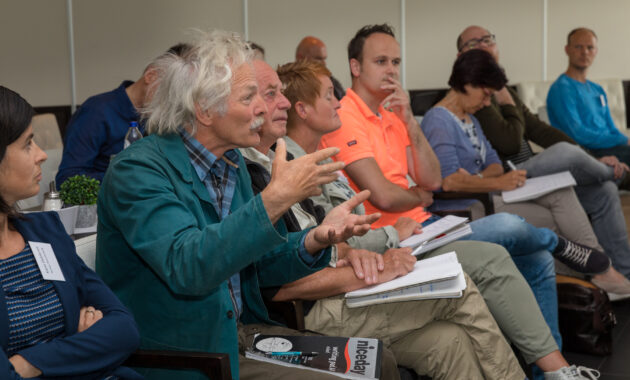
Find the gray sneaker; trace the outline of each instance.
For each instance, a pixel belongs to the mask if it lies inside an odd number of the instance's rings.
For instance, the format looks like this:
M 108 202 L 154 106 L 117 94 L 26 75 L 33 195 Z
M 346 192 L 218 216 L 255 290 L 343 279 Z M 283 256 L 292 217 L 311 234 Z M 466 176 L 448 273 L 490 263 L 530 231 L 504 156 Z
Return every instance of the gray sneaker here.
M 599 371 L 585 367 L 572 365 L 573 366 L 568 367 L 564 367 L 556 371 L 552 372 L 545 372 L 544 375 L 545 380 L 597 380 L 600 376 Z

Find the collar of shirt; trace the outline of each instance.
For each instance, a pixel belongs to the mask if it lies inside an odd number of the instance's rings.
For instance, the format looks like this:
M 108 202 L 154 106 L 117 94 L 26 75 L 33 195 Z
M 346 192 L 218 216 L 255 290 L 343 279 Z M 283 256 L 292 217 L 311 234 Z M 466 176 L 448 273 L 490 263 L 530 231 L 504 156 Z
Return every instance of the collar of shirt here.
M 234 162 L 238 162 L 238 153 L 234 150 L 229 150 L 219 159 L 184 129 L 180 127 L 179 131 L 190 158 L 191 163 L 200 180 L 203 182 L 208 191 L 214 206 L 221 219 L 229 214 L 230 208 L 236 185 L 238 165 Z
M 375 125 L 380 125 L 384 130 L 392 126 L 395 122 L 400 120 L 394 113 L 387 110 L 380 104 L 376 114 L 372 111 L 358 94 L 349 88 L 344 99 L 347 102 L 352 102 L 365 119 L 370 120 Z M 343 101 L 342 106 L 343 108 Z

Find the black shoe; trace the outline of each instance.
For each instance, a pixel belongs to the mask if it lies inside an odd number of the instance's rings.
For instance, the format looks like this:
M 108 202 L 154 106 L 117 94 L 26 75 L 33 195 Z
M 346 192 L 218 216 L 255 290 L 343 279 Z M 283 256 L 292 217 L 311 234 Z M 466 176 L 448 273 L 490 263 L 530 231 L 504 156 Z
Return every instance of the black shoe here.
M 558 235 L 559 240 L 556 249 L 552 253 L 554 257 L 572 269 L 581 273 L 592 275 L 605 272 L 611 266 L 611 261 L 604 253 L 592 248 L 568 240 Z

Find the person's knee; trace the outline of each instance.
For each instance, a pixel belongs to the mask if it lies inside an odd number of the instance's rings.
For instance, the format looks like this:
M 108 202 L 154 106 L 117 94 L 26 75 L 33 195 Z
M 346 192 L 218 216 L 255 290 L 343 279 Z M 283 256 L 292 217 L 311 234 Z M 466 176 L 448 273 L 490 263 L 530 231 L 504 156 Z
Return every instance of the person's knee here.
M 446 378 L 483 378 L 475 351 L 471 341 L 464 329 L 455 324 L 442 321 L 435 321 L 419 330 L 415 335 L 413 342 L 405 341 L 406 350 L 397 350 L 396 354 L 401 357 L 399 362 L 411 367 L 419 374 L 425 374 L 437 379 Z
M 525 220 L 521 217 L 517 215 L 503 212 L 487 216 L 489 224 L 486 228 L 491 228 L 496 235 L 503 236 L 517 236 L 523 233 L 526 233 L 526 228 L 527 226 Z
M 500 245 L 493 243 L 482 241 L 461 241 L 448 244 L 450 249 L 458 253 L 458 259 L 466 272 L 476 283 L 479 281 L 479 270 L 495 273 L 501 272 L 500 268 L 504 267 L 507 263 L 513 265 L 511 257 L 508 251 Z

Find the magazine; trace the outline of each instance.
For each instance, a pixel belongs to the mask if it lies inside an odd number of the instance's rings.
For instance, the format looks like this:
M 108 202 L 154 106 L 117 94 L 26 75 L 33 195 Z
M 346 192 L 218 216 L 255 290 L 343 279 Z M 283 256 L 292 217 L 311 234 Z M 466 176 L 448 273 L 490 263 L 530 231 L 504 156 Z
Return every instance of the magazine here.
M 246 351 L 246 358 L 263 361 L 280 365 L 327 373 L 349 379 L 379 379 L 381 370 L 382 342 L 377 339 L 352 337 L 305 336 L 264 335 L 258 334 L 254 339 L 252 347 Z

